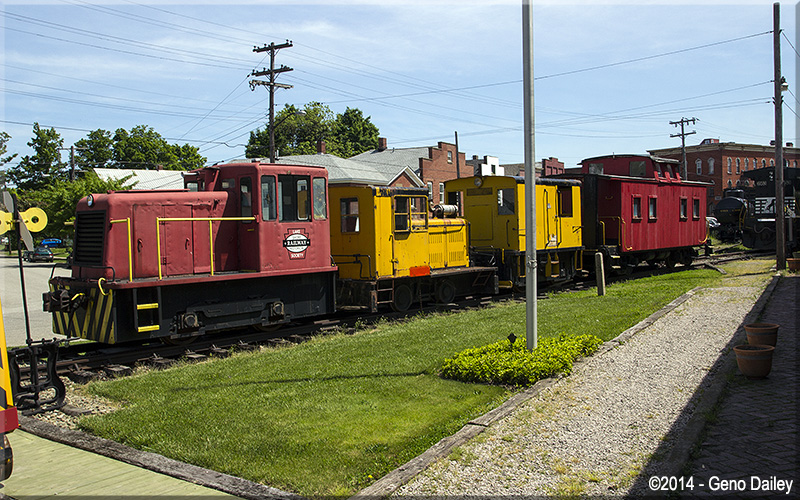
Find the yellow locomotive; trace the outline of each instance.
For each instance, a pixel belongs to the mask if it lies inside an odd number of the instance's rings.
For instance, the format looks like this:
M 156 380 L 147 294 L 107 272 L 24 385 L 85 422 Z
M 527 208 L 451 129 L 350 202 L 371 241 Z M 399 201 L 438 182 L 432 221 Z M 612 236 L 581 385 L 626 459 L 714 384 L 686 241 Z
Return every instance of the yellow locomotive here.
M 469 223 L 471 255 L 477 265 L 498 267 L 499 286 L 521 288 L 525 287 L 525 251 L 526 242 L 525 191 L 524 178 L 508 176 L 477 176 L 446 181 L 445 188 L 448 203 L 459 206 L 463 216 Z M 580 182 L 572 180 L 543 178 L 536 180 L 536 218 L 537 232 L 536 239 L 538 283 L 550 283 L 571 280 L 582 268 L 581 191 Z
M 498 285 L 494 268 L 472 266 L 468 254 L 467 223 L 462 219 L 434 219 L 429 216 L 428 192 L 425 188 L 368 186 L 362 185 L 329 185 L 331 220 L 331 251 L 339 272 L 336 303 L 340 306 L 366 306 L 373 312 L 385 304 L 397 311 L 405 311 L 416 302 L 428 302 L 449 303 L 456 297 L 478 293 L 497 293 Z
M 0 482 L 6 479 L 12 474 L 13 464 L 13 453 L 7 435 L 18 427 L 18 417 L 17 410 L 14 405 L 11 380 L 6 348 L 6 340 L 2 312 L 2 306 L 0 303 L 0 434 L 2 438 L 0 441 L 2 455 L 0 455 Z

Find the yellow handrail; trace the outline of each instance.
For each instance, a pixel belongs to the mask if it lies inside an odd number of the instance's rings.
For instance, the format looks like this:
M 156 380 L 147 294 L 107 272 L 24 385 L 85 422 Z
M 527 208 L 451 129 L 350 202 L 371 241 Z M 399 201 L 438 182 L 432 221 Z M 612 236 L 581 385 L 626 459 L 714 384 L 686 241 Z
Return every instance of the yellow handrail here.
M 132 249 L 131 226 L 130 221 L 130 217 L 125 219 L 111 220 L 110 223 L 118 223 L 125 222 L 127 227 L 127 232 L 128 246 L 127 244 L 128 252 L 129 274 L 129 281 L 133 281 L 133 270 Z
M 213 242 L 212 223 L 216 221 L 220 222 L 227 221 L 250 221 L 257 222 L 257 217 L 254 216 L 250 217 L 207 217 L 193 218 L 189 217 L 185 218 L 164 218 L 156 217 L 157 249 L 158 268 L 159 280 L 163 279 L 162 272 L 160 238 L 160 231 L 159 227 L 162 222 L 174 222 L 178 221 L 191 222 L 198 222 L 207 221 L 209 225 L 210 267 L 212 277 L 214 273 L 214 257 Z

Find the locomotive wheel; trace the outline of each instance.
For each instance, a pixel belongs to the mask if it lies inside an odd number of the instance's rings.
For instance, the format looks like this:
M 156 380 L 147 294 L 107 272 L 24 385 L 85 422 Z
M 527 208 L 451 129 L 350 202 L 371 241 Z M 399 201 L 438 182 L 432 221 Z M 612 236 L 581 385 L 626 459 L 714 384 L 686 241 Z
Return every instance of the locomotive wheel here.
M 437 302 L 442 303 L 451 303 L 455 299 L 456 291 L 455 285 L 449 280 L 443 280 L 437 284 L 436 289 L 436 298 Z
M 198 336 L 192 336 L 188 337 L 175 338 L 169 337 L 160 337 L 161 342 L 167 345 L 176 346 L 180 347 L 181 346 L 185 346 L 189 345 L 197 340 Z
M 276 331 L 281 328 L 282 325 L 278 324 L 264 325 L 257 323 L 252 325 L 254 329 L 260 332 L 267 333 Z
M 405 284 L 395 286 L 391 307 L 394 311 L 399 312 L 407 311 L 413 302 L 413 295 L 410 287 Z

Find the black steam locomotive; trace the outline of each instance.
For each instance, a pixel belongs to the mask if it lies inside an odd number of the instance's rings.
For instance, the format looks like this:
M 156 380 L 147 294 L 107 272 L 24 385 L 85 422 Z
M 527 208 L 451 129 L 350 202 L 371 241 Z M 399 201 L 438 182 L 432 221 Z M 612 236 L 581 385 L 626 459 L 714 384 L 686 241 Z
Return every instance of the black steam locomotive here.
M 715 207 L 713 213 L 721 225 L 715 232 L 723 242 L 741 239 L 743 246 L 754 249 L 774 249 L 776 238 L 776 222 L 775 173 L 773 166 L 744 172 L 741 177 L 740 185 L 733 189 L 727 189 L 723 198 Z M 796 199 L 800 189 L 800 168 L 784 168 L 784 209 L 787 247 L 789 251 L 797 250 L 800 245 L 800 221 L 798 217 Z

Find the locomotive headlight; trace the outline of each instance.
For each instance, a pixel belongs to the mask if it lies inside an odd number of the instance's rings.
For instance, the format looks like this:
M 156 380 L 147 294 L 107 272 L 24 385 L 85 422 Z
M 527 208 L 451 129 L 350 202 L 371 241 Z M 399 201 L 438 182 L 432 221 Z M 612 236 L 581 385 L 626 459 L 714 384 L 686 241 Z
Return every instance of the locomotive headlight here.
M 87 204 L 89 207 L 93 207 L 94 203 L 93 195 L 91 194 L 90 193 L 87 197 Z
M 483 182 L 483 181 L 482 177 L 475 177 L 474 182 L 475 186 L 480 188 Z

